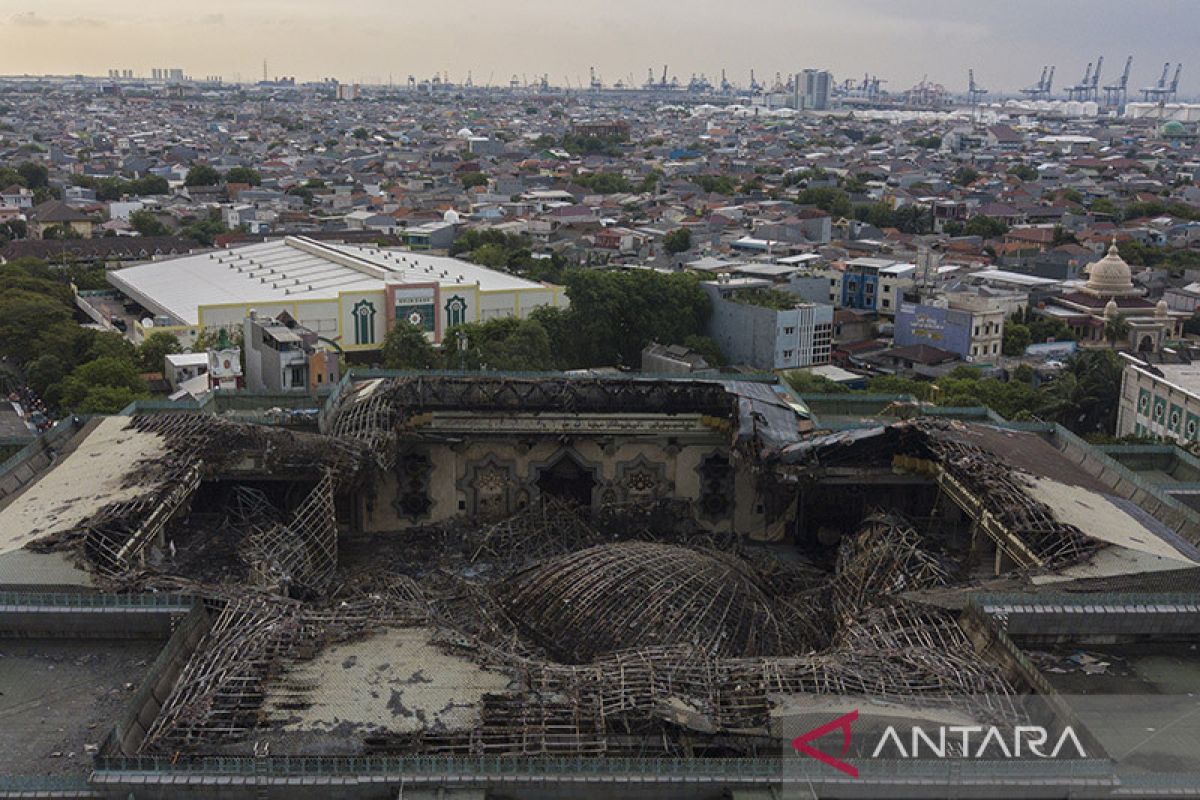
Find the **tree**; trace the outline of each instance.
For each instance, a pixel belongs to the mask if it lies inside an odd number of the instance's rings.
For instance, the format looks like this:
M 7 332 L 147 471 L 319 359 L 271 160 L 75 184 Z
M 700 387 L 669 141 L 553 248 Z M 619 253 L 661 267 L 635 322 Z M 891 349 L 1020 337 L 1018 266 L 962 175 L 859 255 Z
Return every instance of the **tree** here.
M 130 214 L 129 221 L 132 227 L 142 236 L 162 236 L 169 235 L 170 231 L 162 221 L 150 211 L 144 210 L 139 210 Z
M 27 383 L 37 392 L 44 395 L 50 387 L 61 382 L 67 373 L 67 366 L 60 357 L 52 354 L 42 354 L 26 365 L 25 372 Z
M 248 184 L 252 186 L 257 186 L 261 185 L 261 175 L 253 169 L 242 166 L 236 166 L 228 170 L 225 177 L 227 183 L 231 183 Z
M 61 385 L 61 404 L 71 410 L 82 410 L 86 398 L 99 387 L 107 387 L 127 390 L 134 398 L 148 395 L 146 384 L 139 376 L 136 368 L 132 363 L 112 357 L 103 357 L 76 367 Z
M 87 345 L 81 357 L 77 358 L 75 363 L 80 363 L 106 357 L 110 357 L 134 363 L 139 359 L 138 350 L 130 341 L 121 334 L 114 331 L 106 331 L 94 332 L 88 331 L 91 335 L 87 337 Z
M 702 356 L 710 367 L 717 367 L 725 364 L 725 358 L 716 342 L 708 336 L 697 334 L 686 336 L 681 344 Z
M 439 364 L 438 354 L 426 337 L 424 331 L 406 320 L 397 320 L 395 326 L 386 334 L 381 352 L 383 366 L 388 369 L 426 370 L 436 368 Z
M 196 241 L 205 246 L 212 246 L 216 236 L 228 232 L 228 228 L 220 209 L 211 209 L 206 219 L 190 222 L 181 229 L 179 233 Z
M 735 193 L 736 189 L 735 185 L 732 179 L 727 176 L 721 175 L 697 175 L 691 177 L 689 180 L 702 188 L 705 192 L 726 195 L 731 195 Z
M 678 228 L 668 233 L 665 238 L 664 242 L 664 246 L 667 252 L 673 254 L 677 254 L 685 252 L 691 249 L 692 243 L 690 230 L 686 228 Z
M 1200 336 L 1200 313 L 1193 313 L 1193 315 L 1183 322 L 1183 332 L 1187 335 Z
M 797 195 L 796 202 L 801 205 L 814 205 L 836 217 L 847 217 L 851 215 L 853 210 L 849 196 L 840 189 L 829 187 L 806 188 Z
M 357 140 L 362 141 L 368 139 L 370 135 L 368 130 L 363 127 L 357 127 L 352 132 L 352 136 Z
M 978 215 L 968 220 L 963 229 L 963 234 L 969 236 L 979 236 L 986 239 L 1002 236 L 1008 231 L 1008 226 L 1001 221 L 982 215 Z
M 78 413 L 89 414 L 117 414 L 131 403 L 147 396 L 147 392 L 137 392 L 125 386 L 97 386 L 89 388 L 86 393 L 72 409 Z
M 1074 341 L 1076 338 L 1069 327 L 1060 319 L 1036 316 L 1028 324 L 1030 335 L 1033 343 L 1041 343 L 1049 341 Z
M 1066 244 L 1078 244 L 1078 240 L 1073 233 L 1067 231 L 1060 225 L 1056 225 L 1053 230 L 1053 234 L 1051 244 L 1052 247 L 1057 247 Z
M 465 190 L 480 186 L 487 186 L 489 181 L 488 176 L 482 172 L 475 171 L 464 173 L 460 178 L 461 184 Z
M 129 192 L 136 195 L 164 195 L 170 193 L 170 187 L 166 178 L 156 175 L 148 175 L 129 183 Z
M 444 348 L 454 348 L 444 353 L 447 365 L 455 368 L 476 370 L 481 369 L 509 371 L 538 371 L 550 369 L 553 365 L 550 338 L 545 328 L 537 320 L 511 317 L 479 323 L 470 323 L 452 328 L 446 335 Z
M 480 265 L 495 269 L 506 269 L 508 264 L 510 252 L 502 245 L 494 243 L 487 243 L 470 252 L 469 260 Z
M 74 227 L 64 224 L 59 224 L 50 226 L 43 230 L 42 237 L 45 240 L 67 240 L 82 239 L 81 235 Z
M 32 190 L 48 187 L 49 183 L 49 174 L 46 166 L 30 161 L 26 161 L 19 166 L 17 170 L 25 185 Z
M 979 177 L 979 172 L 974 168 L 967 166 L 962 166 L 954 174 L 952 180 L 953 183 L 960 186 L 968 186 L 976 181 Z
M 1036 168 L 1032 166 L 1024 164 L 1020 164 L 1008 169 L 1007 174 L 1018 178 L 1024 182 L 1028 182 L 1037 180 L 1040 174 Z
M 1097 432 L 1112 432 L 1115 428 L 1121 383 L 1122 365 L 1120 357 L 1112 350 L 1090 350 L 1077 353 L 1068 361 L 1066 370 L 1040 395 L 1041 401 L 1038 411 L 1039 416 L 1056 421 L 1078 434 Z
M 197 164 L 190 168 L 185 178 L 185 186 L 192 187 L 214 186 L 220 184 L 221 180 L 221 175 L 216 169 L 209 165 L 205 164 Z
M 1105 339 L 1109 342 L 1110 346 L 1115 348 L 1118 342 L 1128 338 L 1130 330 L 1130 325 L 1123 315 L 1119 314 L 1111 318 L 1105 320 L 1104 334 Z
M 166 331 L 155 331 L 145 338 L 138 349 L 138 356 L 142 369 L 148 372 L 165 372 L 165 357 L 170 354 L 176 354 L 183 351 L 176 336 Z
M 588 175 L 578 175 L 574 180 L 579 184 L 601 195 L 632 192 L 633 188 L 629 181 L 625 176 L 616 173 L 599 172 Z
M 691 335 L 703 335 L 710 310 L 710 301 L 699 285 L 699 277 L 689 273 L 666 274 L 647 270 L 626 271 L 574 270 L 565 274 L 565 284 L 570 306 L 565 309 L 546 307 L 537 309 L 532 315 L 547 331 L 559 366 L 563 368 L 582 368 L 623 364 L 632 366 L 640 363 L 642 349 L 650 342 L 681 342 Z
M 1002 351 L 1005 356 L 1013 357 L 1022 355 L 1032 342 L 1030 330 L 1026 325 L 1015 323 L 1005 324 L 1003 335 Z
M 950 220 L 943 224 L 942 230 L 947 235 L 951 237 L 961 236 L 964 231 L 964 225 L 962 222 L 955 220 Z
M 21 362 L 42 353 L 35 345 L 40 335 L 61 323 L 71 323 L 72 315 L 70 310 L 54 298 L 24 290 L 7 288 L 0 295 L 0 354 Z
M 1106 216 L 1115 218 L 1119 216 L 1119 212 L 1113 201 L 1107 198 L 1101 197 L 1093 201 L 1090 209 L 1093 214 Z

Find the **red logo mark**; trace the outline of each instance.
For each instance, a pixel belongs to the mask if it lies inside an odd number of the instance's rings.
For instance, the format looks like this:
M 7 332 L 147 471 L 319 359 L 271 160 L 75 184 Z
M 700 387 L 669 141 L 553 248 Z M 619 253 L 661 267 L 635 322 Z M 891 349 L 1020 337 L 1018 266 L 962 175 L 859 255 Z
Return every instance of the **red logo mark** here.
M 841 756 L 845 756 L 849 750 L 851 739 L 851 724 L 859 717 L 857 709 L 821 726 L 813 729 L 795 738 L 792 742 L 793 748 L 798 752 L 809 756 L 854 778 L 860 776 L 857 768 L 826 753 L 813 747 L 808 743 L 820 738 L 833 731 L 840 729 L 843 734 Z

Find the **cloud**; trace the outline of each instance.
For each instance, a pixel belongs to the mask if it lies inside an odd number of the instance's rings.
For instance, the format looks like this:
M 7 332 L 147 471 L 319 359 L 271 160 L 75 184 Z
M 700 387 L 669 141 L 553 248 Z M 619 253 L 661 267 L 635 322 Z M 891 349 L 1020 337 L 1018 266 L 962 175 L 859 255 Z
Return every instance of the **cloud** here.
M 218 13 L 214 13 L 210 14 L 206 14 L 200 18 L 200 23 L 207 25 L 221 26 L 225 24 L 225 18 L 224 14 Z
M 45 28 L 53 25 L 68 28 L 81 29 L 106 27 L 107 23 L 103 20 L 90 17 L 74 17 L 50 20 L 40 16 L 35 12 L 29 11 L 13 15 L 11 21 L 15 26 L 27 28 Z
M 13 24 L 20 27 L 35 28 L 47 27 L 49 23 L 32 11 L 29 11 L 13 15 L 11 19 Z
M 77 17 L 60 20 L 57 24 L 67 28 L 104 28 L 108 24 L 103 20 L 86 17 Z

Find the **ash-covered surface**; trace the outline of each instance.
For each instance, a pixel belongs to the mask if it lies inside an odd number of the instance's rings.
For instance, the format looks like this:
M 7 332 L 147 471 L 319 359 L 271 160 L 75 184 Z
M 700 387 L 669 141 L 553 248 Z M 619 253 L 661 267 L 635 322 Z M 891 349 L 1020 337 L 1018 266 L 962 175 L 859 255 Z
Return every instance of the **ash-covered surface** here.
M 120 713 L 125 708 L 164 644 L 160 641 L 111 641 L 43 639 L 0 639 L 0 775 L 85 776 L 91 769 L 90 745 L 99 745 Z

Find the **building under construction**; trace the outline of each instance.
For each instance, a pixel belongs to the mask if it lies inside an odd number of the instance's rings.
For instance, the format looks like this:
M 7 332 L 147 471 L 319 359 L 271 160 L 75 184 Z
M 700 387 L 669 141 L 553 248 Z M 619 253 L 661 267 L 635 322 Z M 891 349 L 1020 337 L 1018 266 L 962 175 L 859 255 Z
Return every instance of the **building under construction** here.
M 1109 456 L 1053 426 L 1008 424 L 982 412 L 938 415 L 903 401 L 861 416 L 820 413 L 775 381 L 361 373 L 346 378 L 320 412 L 266 425 L 203 408 L 69 421 L 6 464 L 0 476 L 0 639 L 163 640 L 81 752 L 85 766 L 53 785 L 36 763 L 23 766 L 29 787 L 61 786 L 98 796 L 432 797 L 767 796 L 782 789 L 824 797 L 916 796 L 1005 796 L 1016 779 L 1045 796 L 1118 796 L 1147 775 L 1129 774 L 1067 699 L 1080 676 L 1057 666 L 1056 649 L 1149 642 L 1195 673 L 1200 667 L 1183 643 L 1200 631 L 1200 514 Z M 1053 763 L 876 759 L 848 741 L 842 755 L 858 765 L 856 779 L 798 755 L 788 742 L 849 702 L 865 721 L 959 719 L 1010 730 L 1034 720 L 1078 727 L 1087 753 Z M 1178 765 L 1166 743 L 1152 757 Z

